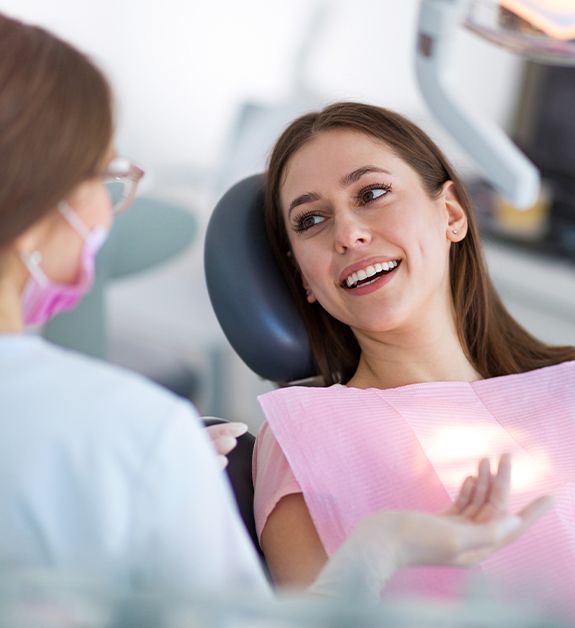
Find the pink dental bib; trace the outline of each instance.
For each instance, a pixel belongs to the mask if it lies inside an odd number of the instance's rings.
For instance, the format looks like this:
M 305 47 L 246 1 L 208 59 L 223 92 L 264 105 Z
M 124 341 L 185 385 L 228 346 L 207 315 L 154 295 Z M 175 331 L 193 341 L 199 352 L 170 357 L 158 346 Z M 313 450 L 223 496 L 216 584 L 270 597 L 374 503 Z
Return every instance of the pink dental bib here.
M 292 387 L 278 390 L 259 397 L 272 435 L 264 429 L 262 435 L 277 442 L 302 493 L 327 554 L 332 554 L 362 518 L 378 510 L 416 510 L 439 513 L 448 508 L 465 476 L 475 472 L 478 459 L 488 455 L 493 461 L 500 453 L 511 452 L 514 460 L 511 510 L 516 510 L 543 493 L 552 492 L 556 497 L 556 506 L 523 537 L 481 564 L 481 571 L 523 599 L 536 599 L 561 607 L 575 597 L 575 361 L 526 373 L 473 382 L 435 382 L 410 385 L 394 389 L 358 389 L 337 385 L 327 388 Z M 461 591 L 470 573 L 469 569 L 424 567 L 405 569 L 393 577 L 385 593 L 452 595 Z M 277 477 L 278 456 L 261 456 L 271 443 L 260 442 L 256 451 L 256 518 L 258 514 L 258 486 Z

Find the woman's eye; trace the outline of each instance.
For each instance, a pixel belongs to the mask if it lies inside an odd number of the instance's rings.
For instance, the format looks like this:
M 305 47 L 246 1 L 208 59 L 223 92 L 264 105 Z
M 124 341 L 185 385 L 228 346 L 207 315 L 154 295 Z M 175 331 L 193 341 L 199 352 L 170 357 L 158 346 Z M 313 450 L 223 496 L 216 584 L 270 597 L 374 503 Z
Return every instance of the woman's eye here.
M 378 199 L 383 197 L 391 190 L 391 186 L 385 185 L 378 185 L 361 190 L 358 196 L 358 199 L 361 204 L 367 204 Z
M 305 231 L 314 226 L 324 221 L 323 217 L 316 214 L 306 214 L 300 217 L 299 217 L 295 226 L 295 231 L 300 232 Z

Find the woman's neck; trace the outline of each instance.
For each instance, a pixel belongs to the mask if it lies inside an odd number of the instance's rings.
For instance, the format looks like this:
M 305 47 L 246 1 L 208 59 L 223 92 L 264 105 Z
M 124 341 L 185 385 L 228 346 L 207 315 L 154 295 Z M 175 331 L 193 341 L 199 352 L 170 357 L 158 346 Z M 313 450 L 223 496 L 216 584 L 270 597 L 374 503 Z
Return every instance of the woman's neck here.
M 467 357 L 460 343 L 454 323 L 440 326 L 428 322 L 409 329 L 377 335 L 357 334 L 358 340 L 361 347 L 361 358 L 356 372 L 347 385 L 360 388 L 376 387 L 389 388 L 431 381 L 474 381 L 482 378 Z

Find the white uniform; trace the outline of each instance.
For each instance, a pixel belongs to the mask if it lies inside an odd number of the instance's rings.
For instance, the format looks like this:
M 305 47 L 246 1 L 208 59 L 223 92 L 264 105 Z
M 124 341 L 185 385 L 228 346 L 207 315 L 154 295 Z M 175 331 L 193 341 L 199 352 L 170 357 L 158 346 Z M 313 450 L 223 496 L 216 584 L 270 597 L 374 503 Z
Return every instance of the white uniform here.
M 237 513 L 231 492 L 191 405 L 134 374 L 58 348 L 37 337 L 0 334 L 0 563 L 55 568 L 74 574 L 105 575 L 108 582 L 174 586 L 183 589 L 240 587 L 268 591 L 254 550 Z

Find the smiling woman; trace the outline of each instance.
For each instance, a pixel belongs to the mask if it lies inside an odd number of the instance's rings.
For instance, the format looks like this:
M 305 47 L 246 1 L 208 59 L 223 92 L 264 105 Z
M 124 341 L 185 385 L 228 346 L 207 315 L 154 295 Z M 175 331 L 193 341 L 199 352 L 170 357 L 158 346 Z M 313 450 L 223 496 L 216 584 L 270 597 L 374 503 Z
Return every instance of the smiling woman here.
M 378 219 L 380 210 L 385 207 L 385 219 L 380 228 L 400 230 L 413 247 L 416 241 L 405 231 L 409 227 L 421 233 L 432 228 L 443 231 L 433 243 L 429 232 L 425 252 L 432 246 L 444 249 L 440 262 L 445 274 L 442 296 L 454 308 L 454 323 L 464 351 L 482 378 L 529 370 L 570 359 L 575 355 L 571 347 L 549 347 L 529 335 L 505 310 L 486 271 L 474 214 L 469 197 L 456 172 L 437 146 L 419 128 L 397 113 L 357 103 L 338 103 L 317 114 L 306 114 L 290 125 L 276 143 L 269 165 L 266 205 L 266 223 L 270 242 L 297 306 L 306 324 L 318 370 L 326 383 L 347 382 L 356 372 L 359 361 L 360 347 L 347 322 L 332 314 L 326 304 L 310 308 L 303 288 L 305 259 L 298 257 L 297 249 L 305 249 L 307 238 L 324 239 L 328 218 L 334 214 L 331 224 L 345 229 L 347 217 L 340 209 L 343 200 L 356 209 L 354 214 Z M 387 241 L 384 249 L 376 251 L 385 261 L 393 261 L 401 246 Z M 439 273 L 431 265 L 423 269 L 426 284 Z M 365 256 L 354 251 L 354 262 L 362 262 Z M 346 246 L 334 239 L 334 247 Z M 289 212 L 289 221 L 285 221 L 286 206 Z
M 541 460 L 539 465 L 522 464 L 511 502 L 518 507 L 547 486 L 556 491 L 569 516 L 550 515 L 543 526 L 494 560 L 482 563 L 483 571 L 512 583 L 526 580 L 525 565 L 538 570 L 543 598 L 562 604 L 575 586 L 575 555 L 567 551 L 573 533 L 575 470 L 566 444 L 575 438 L 575 349 L 548 346 L 533 337 L 511 317 L 496 294 L 485 267 L 472 205 L 461 181 L 438 147 L 417 127 L 395 112 L 357 103 L 339 103 L 295 120 L 278 140 L 270 158 L 266 189 L 266 225 L 272 248 L 306 326 L 318 374 L 326 387 L 288 387 L 260 397 L 267 420 L 259 434 L 255 454 L 256 524 L 272 574 L 280 582 L 297 585 L 308 582 L 366 514 L 382 509 L 438 511 L 447 508 L 457 489 L 454 478 L 470 472 L 469 463 L 477 457 L 512 452 L 518 461 Z M 456 570 L 407 570 L 387 589 L 448 595 L 460 590 L 464 575 Z M 465 457 L 449 435 L 463 431 L 473 455 Z M 450 442 L 453 453 L 437 445 Z
M 433 197 L 429 197 L 416 172 L 379 141 L 353 130 L 333 129 L 320 134 L 301 148 L 286 168 L 280 198 L 282 207 L 292 206 L 291 212 L 283 212 L 290 246 L 306 289 L 308 303 L 318 301 L 331 317 L 349 326 L 357 337 L 364 332 L 397 329 L 408 324 L 422 307 L 426 307 L 428 320 L 448 320 L 450 311 L 448 275 L 449 243 L 460 241 L 466 234 L 465 214 L 454 193 L 451 181 L 443 183 Z M 295 209 L 289 198 L 301 199 Z M 410 282 L 398 281 L 397 277 L 411 278 Z M 300 195 L 301 189 L 314 191 Z M 372 295 L 368 304 L 364 299 Z

